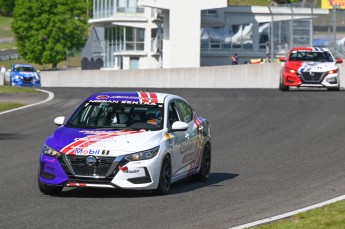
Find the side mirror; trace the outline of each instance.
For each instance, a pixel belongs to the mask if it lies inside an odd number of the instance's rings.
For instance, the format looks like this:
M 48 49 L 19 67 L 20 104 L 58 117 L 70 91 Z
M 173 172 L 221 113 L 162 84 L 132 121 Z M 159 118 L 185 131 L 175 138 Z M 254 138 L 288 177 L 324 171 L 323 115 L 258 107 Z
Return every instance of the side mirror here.
M 336 62 L 337 64 L 340 63 L 338 64 L 342 63 L 343 63 L 343 62 L 342 58 L 336 58 Z
M 63 125 L 65 121 L 65 117 L 63 116 L 59 116 L 61 117 L 56 117 L 54 120 L 54 124 L 58 126 L 62 126 Z
M 189 127 L 187 123 L 179 121 L 177 121 L 173 123 L 172 126 L 171 130 L 169 132 L 181 131 L 185 131 L 188 130 Z
M 280 62 L 286 62 L 286 58 L 285 57 L 281 57 L 279 58 Z

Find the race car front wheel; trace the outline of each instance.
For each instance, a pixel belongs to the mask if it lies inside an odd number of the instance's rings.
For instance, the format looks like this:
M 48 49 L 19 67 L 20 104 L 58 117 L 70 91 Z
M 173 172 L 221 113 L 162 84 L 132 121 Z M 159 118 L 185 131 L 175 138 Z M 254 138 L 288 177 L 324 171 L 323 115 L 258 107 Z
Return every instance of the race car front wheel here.
M 282 91 L 288 91 L 289 90 L 289 86 L 284 85 L 283 80 L 283 76 L 281 76 L 280 80 L 279 89 Z
M 60 193 L 62 191 L 63 187 L 61 186 L 48 186 L 42 183 L 39 179 L 38 177 L 38 183 L 39 189 L 42 193 L 50 195 L 56 195 Z
M 171 161 L 169 156 L 168 155 L 164 157 L 161 167 L 160 175 L 159 179 L 159 183 L 157 188 L 154 192 L 160 195 L 163 195 L 168 193 L 170 189 L 171 183 L 171 169 L 172 171 L 171 165 Z

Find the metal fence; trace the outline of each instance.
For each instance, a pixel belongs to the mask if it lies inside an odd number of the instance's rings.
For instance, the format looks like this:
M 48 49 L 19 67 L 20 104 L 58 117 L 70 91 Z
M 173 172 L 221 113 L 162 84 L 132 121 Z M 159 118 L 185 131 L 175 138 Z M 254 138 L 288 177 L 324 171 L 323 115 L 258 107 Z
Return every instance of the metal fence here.
M 285 47 L 289 49 L 293 46 L 304 45 L 309 44 L 307 34 L 311 31 L 310 42 L 313 46 L 325 47 L 331 49 L 334 54 L 339 57 L 345 58 L 345 10 L 335 6 L 333 9 L 329 9 L 329 15 L 316 15 L 312 12 L 321 6 L 314 0 L 302 1 L 291 4 L 282 4 L 277 6 L 299 8 L 310 8 L 310 17 L 305 19 L 298 18 L 298 14 L 292 14 L 289 22 L 283 23 L 278 21 L 274 23 L 273 30 L 274 38 L 273 40 L 274 44 L 273 48 L 277 51 L 281 50 L 281 45 L 285 43 Z M 284 41 L 284 35 L 288 38 Z M 311 26 L 308 26 L 309 21 Z M 287 23 L 289 25 L 283 25 Z

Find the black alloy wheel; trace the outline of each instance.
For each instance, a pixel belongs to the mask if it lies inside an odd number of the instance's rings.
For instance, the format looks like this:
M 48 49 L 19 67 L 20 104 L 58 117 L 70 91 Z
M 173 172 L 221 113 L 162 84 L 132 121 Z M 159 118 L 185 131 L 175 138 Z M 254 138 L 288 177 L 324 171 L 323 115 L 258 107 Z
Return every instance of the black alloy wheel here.
M 170 158 L 169 156 L 165 156 L 163 160 L 160 173 L 160 177 L 158 186 L 156 190 L 155 190 L 157 194 L 163 195 L 168 193 L 170 189 L 171 183 L 171 169 L 172 171 Z
M 209 144 L 206 144 L 204 148 L 203 155 L 200 167 L 200 171 L 198 173 L 193 175 L 189 177 L 189 180 L 194 181 L 207 181 L 211 170 L 211 148 Z

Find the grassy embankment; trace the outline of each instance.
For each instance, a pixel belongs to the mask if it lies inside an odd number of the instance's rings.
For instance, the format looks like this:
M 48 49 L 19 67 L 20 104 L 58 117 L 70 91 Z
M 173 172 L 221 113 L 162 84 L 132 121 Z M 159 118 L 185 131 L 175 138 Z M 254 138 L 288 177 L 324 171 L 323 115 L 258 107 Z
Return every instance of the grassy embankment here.
M 5 94 L 25 94 L 40 93 L 40 92 L 32 88 L 26 88 L 6 86 L 0 86 L 0 97 Z M 12 109 L 20 107 L 26 105 L 26 104 L 19 103 L 13 102 L 0 102 L 0 112 L 3 111 Z
M 340 201 L 335 203 L 319 208 L 301 213 L 283 220 L 281 220 L 271 223 L 255 227 L 257 229 L 278 229 L 276 228 L 283 229 L 345 229 L 345 201 Z

